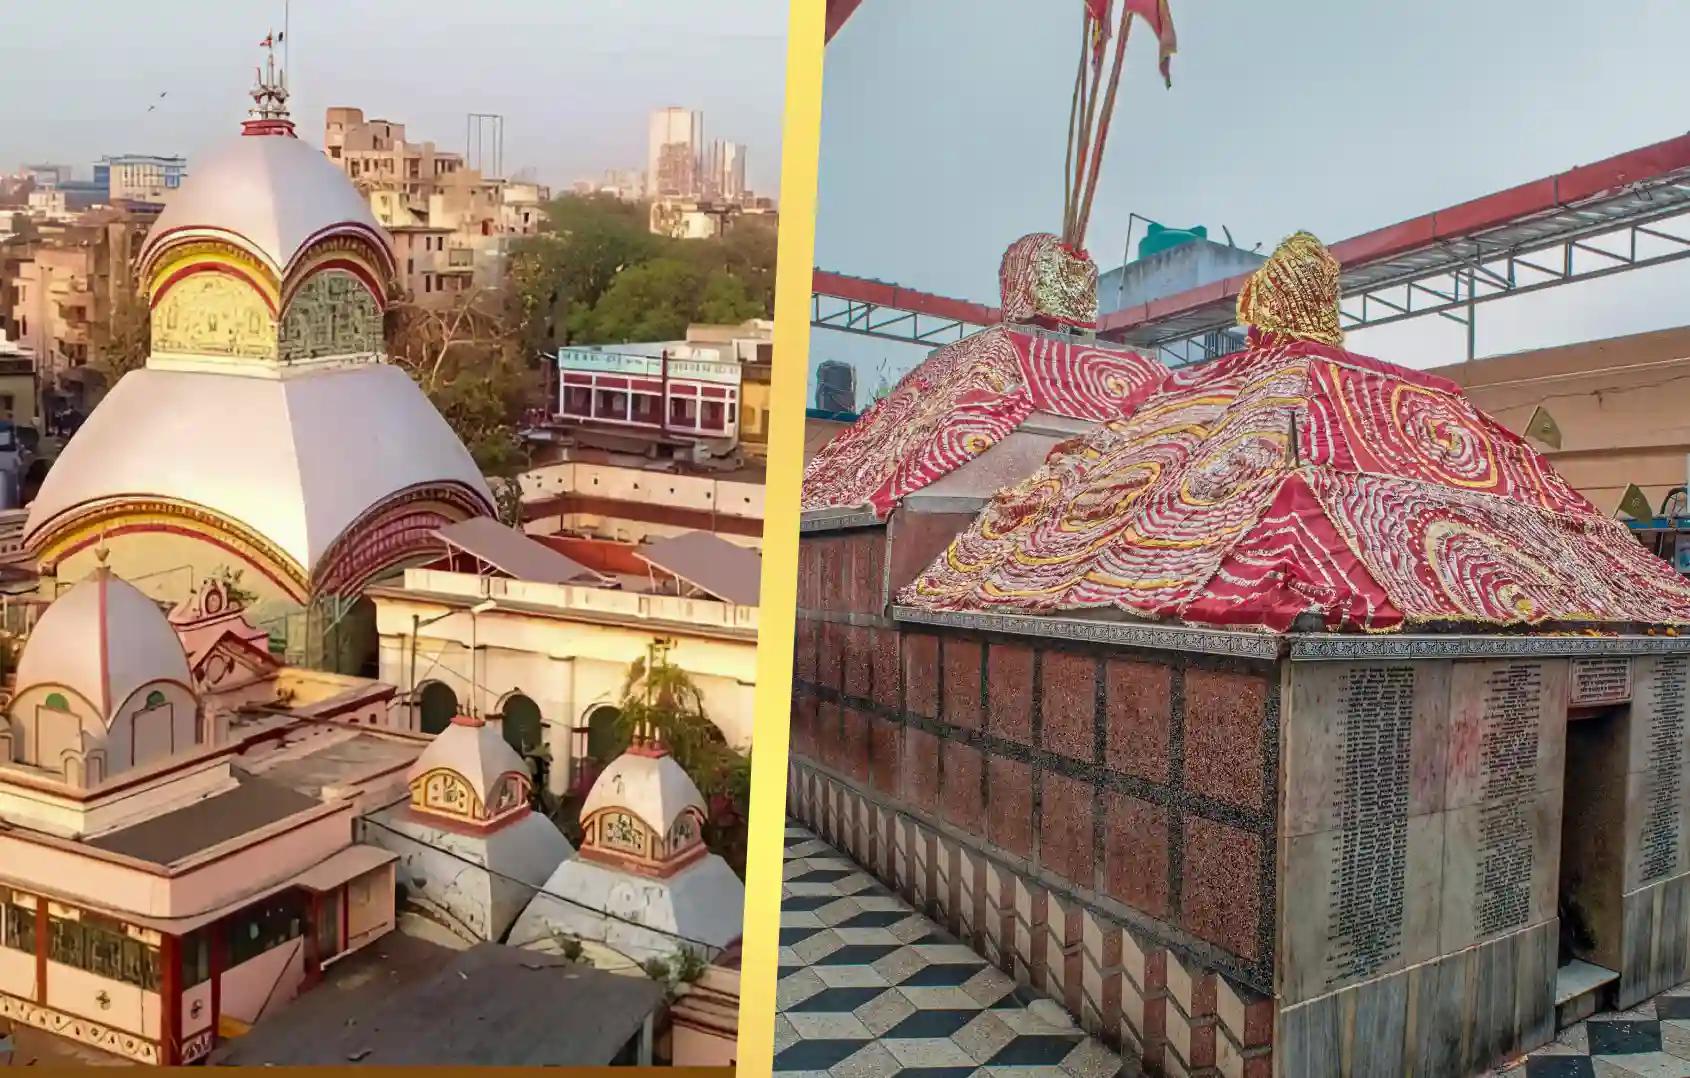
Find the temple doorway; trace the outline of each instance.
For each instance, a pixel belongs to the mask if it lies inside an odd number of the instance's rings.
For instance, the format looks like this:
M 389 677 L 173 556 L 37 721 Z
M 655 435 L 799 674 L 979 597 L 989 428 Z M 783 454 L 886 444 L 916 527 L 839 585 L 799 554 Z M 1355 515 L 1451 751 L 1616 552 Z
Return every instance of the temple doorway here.
M 520 754 L 526 754 L 538 748 L 542 739 L 542 718 L 539 706 L 530 698 L 516 691 L 505 699 L 502 709 L 502 728 L 505 739 L 510 746 Z
M 446 729 L 458 712 L 459 703 L 455 693 L 450 687 L 439 681 L 429 681 L 422 686 L 419 694 L 420 706 L 420 726 L 422 733 L 437 734 Z
M 1559 936 L 1555 990 L 1558 1029 L 1607 1006 L 1622 964 L 1622 897 L 1624 878 L 1624 844 L 1615 838 L 1624 834 L 1629 746 L 1630 704 L 1598 707 L 1572 707 L 1568 712 L 1557 907 Z

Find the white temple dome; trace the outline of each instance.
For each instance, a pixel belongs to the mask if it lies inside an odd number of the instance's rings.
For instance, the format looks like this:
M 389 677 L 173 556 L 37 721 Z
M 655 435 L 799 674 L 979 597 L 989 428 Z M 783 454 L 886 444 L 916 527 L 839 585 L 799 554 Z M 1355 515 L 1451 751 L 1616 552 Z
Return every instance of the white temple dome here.
M 25 538 L 58 517 L 108 499 L 160 497 L 198 506 L 243 525 L 271 541 L 309 575 L 332 544 L 371 507 L 412 486 L 453 481 L 492 505 L 492 496 L 467 449 L 404 370 L 373 363 L 285 381 L 151 368 L 130 372 L 105 397 L 56 460 L 28 511 Z M 272 143 L 292 140 L 254 137 L 246 141 Z
M 619 808 L 629 812 L 659 836 L 667 835 L 678 817 L 689 808 L 695 809 L 702 820 L 708 818 L 707 806 L 696 785 L 672 755 L 643 752 L 636 748 L 625 752 L 608 766 L 595 782 L 579 813 L 583 820 L 604 808 Z
M 108 724 L 140 688 L 162 681 L 193 685 L 182 643 L 157 604 L 131 585 L 102 567 L 58 597 L 46 608 L 28 638 L 19 661 L 15 683 L 18 698 L 39 687 L 71 691 L 91 705 Z
M 232 242 L 264 258 L 281 277 L 302 250 L 339 226 L 348 226 L 390 250 L 385 235 L 366 201 L 344 173 L 319 150 L 295 137 L 256 137 L 243 135 L 229 138 L 195 159 L 187 179 L 170 197 L 142 247 L 141 260 L 144 264 L 161 242 L 200 238 Z

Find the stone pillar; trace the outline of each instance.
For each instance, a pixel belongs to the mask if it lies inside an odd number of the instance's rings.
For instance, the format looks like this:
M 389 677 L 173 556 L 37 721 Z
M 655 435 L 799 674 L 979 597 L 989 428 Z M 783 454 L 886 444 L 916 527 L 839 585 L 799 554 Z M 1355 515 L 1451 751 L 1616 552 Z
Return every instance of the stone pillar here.
M 160 991 L 161 995 L 160 1064 L 166 1066 L 178 1065 L 181 1060 L 182 977 L 181 940 L 176 935 L 162 934 L 160 949 Z

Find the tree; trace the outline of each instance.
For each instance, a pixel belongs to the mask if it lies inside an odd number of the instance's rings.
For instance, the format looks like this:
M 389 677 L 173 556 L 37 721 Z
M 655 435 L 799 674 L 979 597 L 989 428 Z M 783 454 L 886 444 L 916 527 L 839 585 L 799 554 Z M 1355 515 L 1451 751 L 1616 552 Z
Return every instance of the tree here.
M 527 465 L 527 453 L 517 432 L 522 413 L 534 396 L 535 373 L 522 354 L 502 318 L 496 295 L 477 289 L 441 307 L 404 303 L 390 308 L 388 319 L 389 358 L 406 369 L 459 437 L 484 473 L 497 476 L 513 475 Z
M 763 307 L 752 298 L 742 280 L 724 271 L 717 270 L 710 273 L 706 279 L 695 315 L 697 321 L 719 324 L 736 324 L 764 315 Z
M 587 317 L 571 323 L 578 340 L 587 343 L 672 340 L 682 338 L 698 310 L 705 286 L 704 274 L 688 262 L 673 258 L 659 258 L 622 271 L 593 307 Z
M 637 732 L 648 731 L 660 739 L 706 799 L 710 816 L 705 828 L 705 843 L 740 873 L 744 874 L 746 827 L 749 805 L 750 757 L 728 746 L 719 728 L 707 717 L 701 692 L 684 670 L 668 661 L 666 642 L 653 643 L 647 657 L 632 664 L 623 685 L 617 734 L 622 752 Z
M 648 233 L 644 204 L 628 203 L 606 195 L 565 195 L 547 204 L 545 233 L 518 241 L 511 251 L 509 305 L 511 323 L 527 353 L 549 350 L 568 341 L 570 321 L 583 319 L 621 271 L 658 256 L 665 241 Z
M 678 240 L 649 233 L 648 206 L 603 195 L 566 195 L 548 204 L 548 232 L 519 241 L 512 247 L 506 305 L 508 320 L 524 354 L 532 356 L 569 343 L 600 343 L 678 338 L 690 321 L 734 323 L 772 313 L 776 235 L 771 218 L 741 218 L 725 235 L 707 240 Z M 651 318 L 641 319 L 634 307 L 639 302 L 656 304 Z M 621 294 L 611 299 L 610 292 L 620 286 Z
M 123 288 L 116 296 L 108 319 L 95 326 L 93 364 L 110 387 L 126 373 L 144 366 L 150 352 L 150 307 L 144 298 L 136 292 Z

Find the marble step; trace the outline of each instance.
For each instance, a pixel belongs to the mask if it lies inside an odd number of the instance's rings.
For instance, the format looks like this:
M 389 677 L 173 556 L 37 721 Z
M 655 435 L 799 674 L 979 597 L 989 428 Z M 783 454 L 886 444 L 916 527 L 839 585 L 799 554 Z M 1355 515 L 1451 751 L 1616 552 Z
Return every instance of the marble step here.
M 1602 1009 L 1604 996 L 1611 994 L 1610 985 L 1615 985 L 1619 978 L 1618 972 L 1577 959 L 1558 968 L 1555 983 L 1556 1029 L 1563 1029 Z

